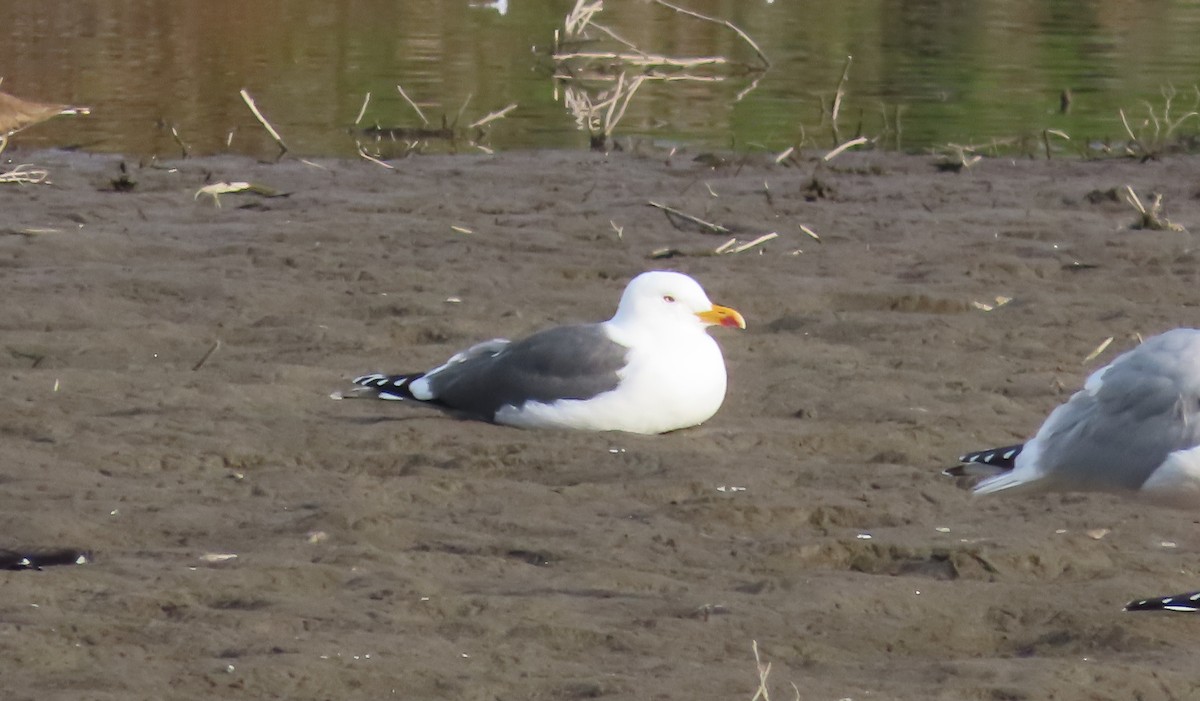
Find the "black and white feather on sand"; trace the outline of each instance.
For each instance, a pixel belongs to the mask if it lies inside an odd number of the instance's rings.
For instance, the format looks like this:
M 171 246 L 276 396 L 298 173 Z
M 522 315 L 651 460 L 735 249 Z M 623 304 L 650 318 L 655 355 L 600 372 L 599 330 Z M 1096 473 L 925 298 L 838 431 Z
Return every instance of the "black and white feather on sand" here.
M 68 548 L 48 548 L 46 549 L 0 549 L 0 570 L 40 570 L 46 567 L 69 565 L 81 565 L 90 562 L 92 554 L 83 550 Z
M 568 428 L 601 431 L 616 430 L 648 434 L 661 433 L 700 424 L 713 416 L 723 402 L 726 389 L 726 369 L 721 351 L 706 329 L 712 325 L 746 328 L 740 313 L 712 303 L 696 280 L 677 272 L 653 271 L 636 276 L 626 287 L 613 318 L 602 323 L 561 326 L 547 329 L 520 340 L 493 339 L 468 348 L 432 370 L 399 374 L 375 373 L 354 378 L 355 390 L 331 395 L 335 398 L 370 398 L 421 403 L 467 417 L 527 428 Z
M 1200 612 L 1200 591 L 1192 592 L 1167 596 L 1155 597 L 1134 600 L 1125 605 L 1124 611 L 1162 611 L 1192 613 Z

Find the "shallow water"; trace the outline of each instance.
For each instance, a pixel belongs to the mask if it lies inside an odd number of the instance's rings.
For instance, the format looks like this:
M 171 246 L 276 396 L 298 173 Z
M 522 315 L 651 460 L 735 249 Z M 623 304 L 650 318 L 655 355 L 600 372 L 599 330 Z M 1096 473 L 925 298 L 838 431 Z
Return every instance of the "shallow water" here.
M 269 156 L 273 147 L 237 94 L 246 87 L 296 154 L 353 155 L 356 147 L 352 126 L 368 92 L 373 95 L 360 125 L 419 127 L 422 123 L 394 87 L 401 83 L 436 127 L 445 119 L 462 126 L 515 102 L 518 108 L 485 129 L 458 132 L 490 148 L 582 147 L 588 140 L 563 102 L 565 84 L 555 80 L 551 49 L 570 2 L 513 0 L 502 9 L 465 2 L 268 0 L 259 2 L 135 0 L 123 2 L 52 0 L 0 5 L 0 73 L 5 91 L 40 100 L 87 103 L 96 109 L 88 119 L 54 121 L 23 133 L 15 142 L 26 147 L 76 145 L 93 150 L 168 155 L 180 152 L 169 126 L 194 154 L 231 150 Z M 687 7 L 734 22 L 758 43 L 773 64 L 764 73 L 729 67 L 705 74 L 711 81 L 649 81 L 638 90 L 614 134 L 715 147 L 782 149 L 802 138 L 825 148 L 835 141 L 826 117 L 847 56 L 853 55 L 841 115 L 842 139 L 861 131 L 891 148 L 918 149 L 940 144 L 1036 137 L 1045 129 L 1059 129 L 1073 138 L 1059 147 L 1080 150 L 1089 140 L 1126 138 L 1117 111 L 1124 107 L 1135 129 L 1148 118 L 1147 101 L 1161 120 L 1165 85 L 1177 88 L 1172 119 L 1194 104 L 1200 65 L 1200 3 L 1164 0 L 1154 2 L 991 0 L 969 3 L 928 0 L 841 0 L 836 2 L 692 0 Z M 754 52 L 730 30 L 647 2 L 611 2 L 595 19 L 645 51 L 679 57 L 722 56 L 743 66 L 756 63 Z M 585 83 L 593 99 L 612 83 Z M 1062 90 L 1073 93 L 1069 113 L 1060 112 Z M 610 40 L 586 48 L 620 49 Z M 1181 131 L 1195 132 L 1193 119 Z

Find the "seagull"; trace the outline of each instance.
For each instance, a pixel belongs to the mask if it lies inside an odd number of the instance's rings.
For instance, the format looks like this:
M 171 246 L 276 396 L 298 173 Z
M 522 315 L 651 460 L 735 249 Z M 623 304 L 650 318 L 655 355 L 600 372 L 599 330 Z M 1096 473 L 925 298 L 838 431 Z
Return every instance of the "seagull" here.
M 713 304 L 697 281 L 679 272 L 653 271 L 640 274 L 626 286 L 614 316 L 606 322 L 553 327 L 516 341 L 497 338 L 474 345 L 430 371 L 399 374 L 367 374 L 352 380 L 357 387 L 349 393 L 334 392 L 333 398 L 373 398 L 424 403 L 458 415 L 521 428 L 559 428 L 656 434 L 698 425 L 712 417 L 723 403 L 727 384 L 726 370 L 721 350 L 706 330 L 713 325 L 745 329 L 744 317 L 734 309 Z
M 975 494 L 989 494 L 1003 491 L 1095 491 L 1121 494 L 1168 506 L 1187 509 L 1200 507 L 1200 330 L 1179 328 L 1151 338 L 1090 375 L 1081 390 L 1051 412 L 1034 437 L 1025 443 L 969 453 L 958 458 L 962 464 L 945 471 L 948 475 L 989 475 L 972 489 Z
M 950 476 L 989 475 L 972 489 L 976 495 L 1008 491 L 1096 491 L 1113 493 L 1171 507 L 1190 509 L 1200 507 L 1200 329 L 1179 328 L 1151 338 L 1090 375 L 1081 390 L 1051 412 L 1034 437 L 1025 443 L 969 453 L 958 458 L 962 464 L 944 471 Z M 1200 611 L 1200 591 L 1134 600 L 1125 605 L 1125 611 Z

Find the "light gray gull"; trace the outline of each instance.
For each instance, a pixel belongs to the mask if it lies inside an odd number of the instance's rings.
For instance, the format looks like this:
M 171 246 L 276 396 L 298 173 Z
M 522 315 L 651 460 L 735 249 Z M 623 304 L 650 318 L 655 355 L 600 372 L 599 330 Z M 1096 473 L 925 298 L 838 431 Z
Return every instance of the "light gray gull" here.
M 945 471 L 952 476 L 981 474 L 990 475 L 974 487 L 974 494 L 986 494 L 1005 491 L 1097 491 L 1114 493 L 1172 507 L 1191 509 L 1200 506 L 1200 330 L 1183 328 L 1152 337 L 1089 376 L 1082 389 L 1052 412 L 1032 439 L 1026 443 L 973 452 L 960 457 L 961 465 Z M 1137 599 L 1126 604 L 1125 611 L 1200 611 L 1200 592 Z
M 963 465 L 945 471 L 952 475 L 989 475 L 972 489 L 977 495 L 1006 491 L 1095 491 L 1116 493 L 1179 508 L 1200 508 L 1200 329 L 1176 329 L 1151 338 L 1090 375 L 1081 390 L 1051 412 L 1034 437 L 1025 443 L 969 453 L 959 458 Z
M 563 428 L 656 434 L 698 425 L 712 417 L 722 404 L 728 383 L 721 349 L 706 330 L 713 325 L 745 329 L 745 321 L 737 310 L 713 304 L 696 280 L 678 272 L 654 271 L 638 275 L 627 285 L 613 317 L 606 322 L 552 327 L 520 340 L 492 339 L 466 349 L 430 371 L 398 374 L 368 374 L 352 380 L 358 386 L 348 394 L 334 393 L 333 398 L 361 397 L 420 402 L 459 415 L 524 428 Z

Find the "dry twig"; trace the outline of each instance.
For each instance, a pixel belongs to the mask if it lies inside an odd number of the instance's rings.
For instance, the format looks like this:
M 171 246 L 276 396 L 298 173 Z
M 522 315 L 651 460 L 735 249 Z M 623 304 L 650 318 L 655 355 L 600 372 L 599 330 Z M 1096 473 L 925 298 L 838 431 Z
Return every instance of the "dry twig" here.
M 240 92 L 241 97 L 250 109 L 256 118 L 264 127 L 272 138 L 280 148 L 280 157 L 289 150 L 288 149 L 281 136 L 267 120 L 258 108 L 255 102 L 246 89 L 242 88 Z
M 430 123 L 420 108 L 408 95 L 400 84 L 397 84 L 397 89 L 402 98 L 412 107 L 422 121 L 424 125 L 428 125 Z
M 727 20 L 723 20 L 701 14 L 697 12 L 680 7 L 664 0 L 653 0 L 658 4 L 685 15 L 724 26 L 732 30 L 744 41 L 752 48 L 762 63 L 764 68 L 769 68 L 771 65 L 770 61 L 754 41 L 742 30 L 732 23 Z
M 718 224 L 712 223 L 668 206 L 651 200 L 648 205 L 664 211 L 674 226 L 676 223 L 674 217 L 680 218 L 696 225 L 708 233 L 725 234 L 731 233 L 728 228 Z
M 835 144 L 842 141 L 838 122 L 840 113 L 841 104 L 845 94 L 845 83 L 847 82 L 852 61 L 852 55 L 848 55 L 845 62 L 842 74 L 837 86 L 831 111 L 831 126 L 833 133 Z
M 513 103 L 499 110 L 491 113 L 469 125 L 469 128 L 477 128 L 496 120 L 503 118 L 510 112 L 517 108 L 517 103 Z
M 846 150 L 853 147 L 864 144 L 869 142 L 869 139 L 863 136 L 861 136 L 843 143 L 825 155 L 822 160 L 828 162 Z
M 369 90 L 365 95 L 363 103 L 357 116 L 354 122 L 355 126 L 359 124 L 364 116 L 371 99 L 371 93 Z

